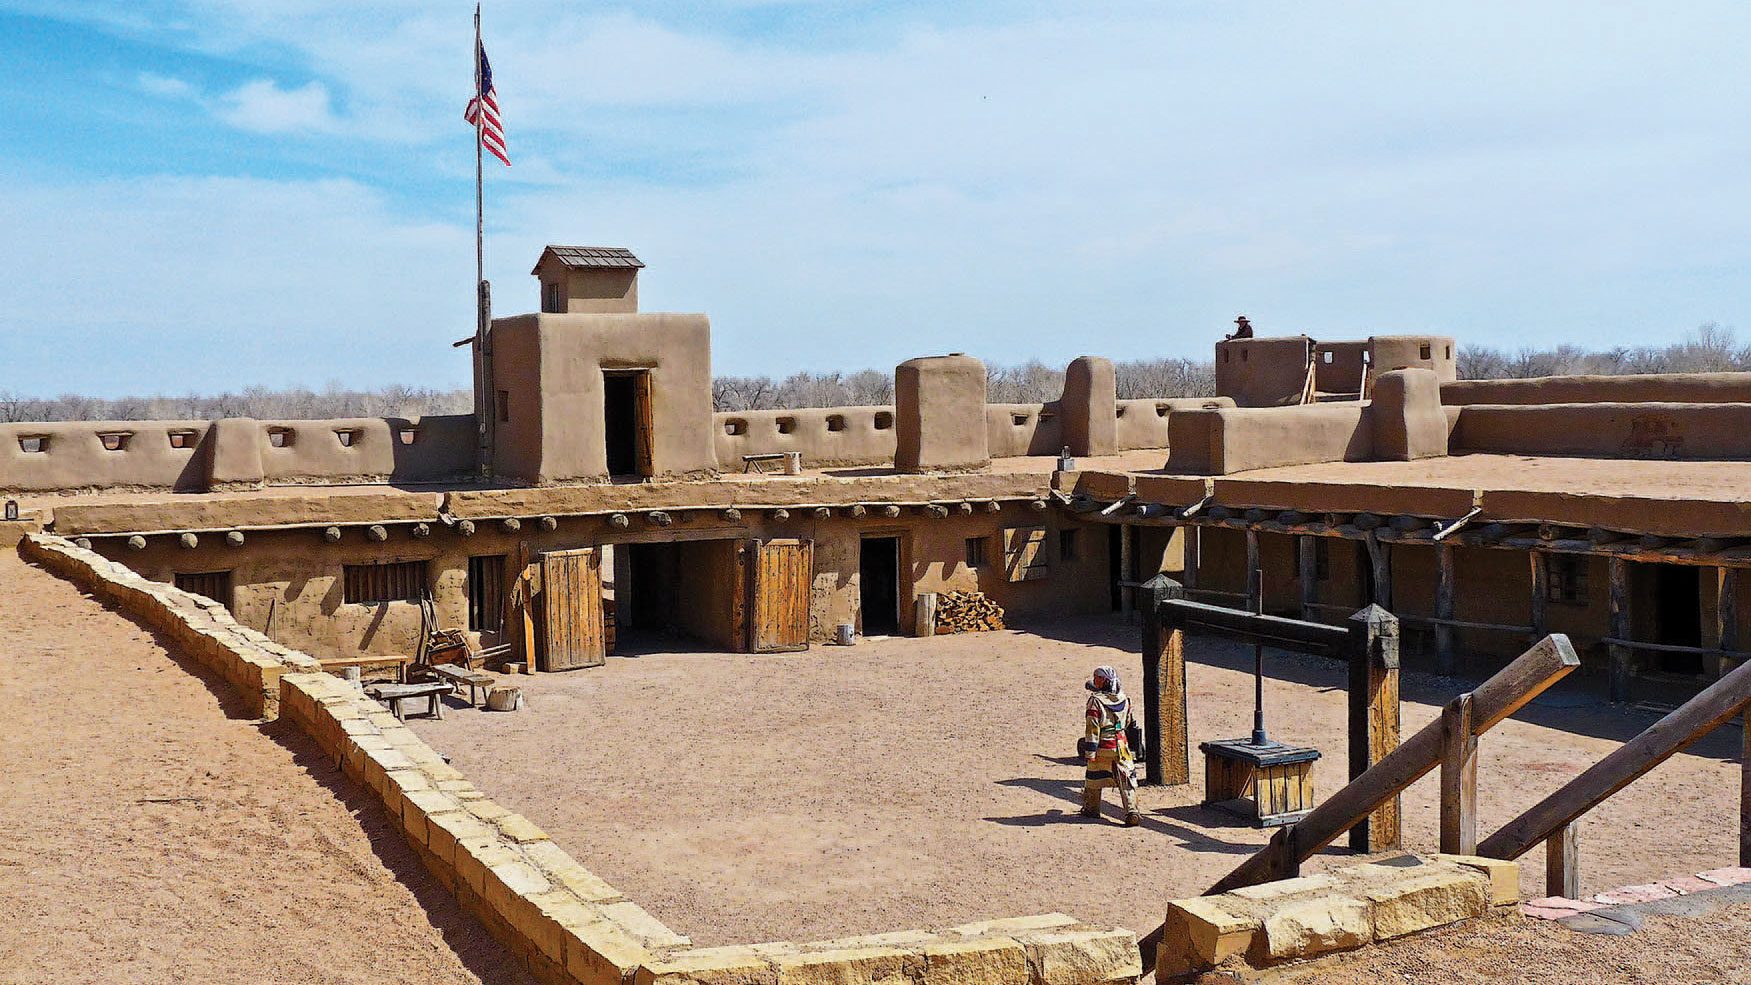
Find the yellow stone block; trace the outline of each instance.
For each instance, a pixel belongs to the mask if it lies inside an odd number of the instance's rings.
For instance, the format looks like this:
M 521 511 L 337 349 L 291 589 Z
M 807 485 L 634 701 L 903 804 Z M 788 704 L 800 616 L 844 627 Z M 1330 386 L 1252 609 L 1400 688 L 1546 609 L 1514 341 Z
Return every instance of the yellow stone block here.
M 872 947 L 817 951 L 777 956 L 774 960 L 777 971 L 777 985 L 909 985 L 911 979 L 922 972 L 923 956 L 900 949 Z
M 1385 940 L 1479 916 L 1487 912 L 1490 904 L 1487 878 L 1474 870 L 1448 870 L 1416 873 L 1370 890 L 1365 896 L 1372 903 L 1373 935 L 1376 940 Z
M 1476 856 L 1445 854 L 1436 854 L 1434 858 L 1485 873 L 1489 878 L 1489 888 L 1491 903 L 1496 906 L 1514 905 L 1520 902 L 1519 878 L 1520 867 L 1517 861 L 1487 858 Z
M 1028 985 L 1029 975 L 1026 952 L 1017 940 L 1001 937 L 982 938 L 941 941 L 923 947 L 925 966 L 920 985 Z
M 690 939 L 673 931 L 637 904 L 628 900 L 601 906 L 600 910 L 605 917 L 623 928 L 648 947 L 654 949 L 691 946 Z
M 585 902 L 600 903 L 620 901 L 624 897 L 619 891 L 586 869 L 556 844 L 550 841 L 532 843 L 522 846 L 522 850 L 531 862 L 540 867 L 550 880 L 564 887 Z
M 1247 954 L 1261 925 L 1258 918 L 1232 912 L 1221 905 L 1222 896 L 1193 898 L 1169 901 L 1164 924 L 1164 934 L 1158 954 L 1158 974 L 1185 974 L 1210 968 L 1231 956 Z
M 465 806 L 468 811 L 478 818 L 489 823 L 495 823 L 512 812 L 490 799 L 481 799 L 467 802 Z
M 1286 904 L 1263 918 L 1261 933 L 1255 935 L 1249 961 L 1258 967 L 1270 963 L 1352 949 L 1368 943 L 1372 934 L 1372 919 L 1368 903 L 1353 898 L 1336 895 L 1322 895 Z
M 638 969 L 634 985 L 777 985 L 777 972 L 773 965 L 752 948 L 743 945 L 693 950 L 670 954 Z
M 1009 935 L 1039 931 L 1056 930 L 1074 926 L 1079 923 L 1074 917 L 1060 913 L 1051 913 L 996 919 L 971 923 L 951 928 L 946 932 L 967 937 L 974 937 L 994 935 Z
M 547 834 L 523 815 L 515 813 L 508 813 L 497 820 L 496 824 L 499 831 L 507 840 L 520 844 L 549 840 Z
M 1101 983 L 1134 982 L 1142 973 L 1140 953 L 1135 933 L 1121 928 L 1110 930 L 1083 930 L 1049 931 L 1025 935 L 1019 938 L 1027 952 L 1030 965 L 1037 973 L 1036 985 L 1097 985 Z
M 534 908 L 528 897 L 549 892 L 553 887 L 537 869 L 516 857 L 511 857 L 489 866 L 484 877 L 482 896 L 493 910 L 514 927 L 518 926 L 518 921 L 527 919 L 529 911 Z
M 459 879 L 477 895 L 484 899 L 487 873 L 492 866 L 510 861 L 520 861 L 518 854 L 497 838 L 496 834 L 459 837 L 454 850 L 455 866 Z
M 650 952 L 616 924 L 606 920 L 578 927 L 566 928 L 563 943 L 566 971 L 583 985 L 628 985 L 637 969 L 652 960 Z

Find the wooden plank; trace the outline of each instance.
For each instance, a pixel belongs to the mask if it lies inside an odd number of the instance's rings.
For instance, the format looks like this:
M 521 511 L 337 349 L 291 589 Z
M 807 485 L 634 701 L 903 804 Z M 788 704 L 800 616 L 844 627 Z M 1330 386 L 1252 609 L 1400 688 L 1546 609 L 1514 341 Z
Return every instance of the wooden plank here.
M 1298 577 L 1301 605 L 1301 618 L 1306 621 L 1315 621 L 1317 617 L 1318 596 L 1317 573 L 1317 543 L 1312 536 L 1302 535 L 1296 537 L 1298 568 Z
M 652 372 L 647 370 L 635 374 L 635 407 L 637 432 L 635 438 L 635 452 L 639 476 L 650 477 L 656 475 L 654 460 L 654 444 Z
M 1611 557 L 1608 562 L 1609 597 L 1608 606 L 1611 636 L 1618 639 L 1627 639 L 1630 635 L 1630 618 L 1627 564 L 1621 557 Z M 1609 696 L 1611 701 L 1621 703 L 1629 700 L 1629 684 L 1634 651 L 1622 646 L 1611 644 L 1608 648 L 1609 668 Z
M 1182 576 L 1181 580 L 1186 590 L 1191 591 L 1197 589 L 1199 578 L 1199 568 L 1201 564 L 1201 528 L 1194 526 L 1183 527 L 1185 540 L 1183 552 Z
M 1578 825 L 1572 822 L 1557 830 L 1546 842 L 1546 895 L 1575 899 L 1580 898 L 1579 874 Z
M 1530 570 L 1530 621 L 1534 634 L 1544 635 L 1546 624 L 1546 606 L 1548 599 L 1548 554 L 1541 551 L 1529 551 L 1528 555 Z
M 1477 774 L 1478 740 L 1472 724 L 1472 696 L 1466 692 L 1444 707 L 1442 719 L 1445 732 L 1440 778 L 1441 786 L 1440 811 L 1440 848 L 1443 853 L 1474 855 L 1477 849 Z
M 1445 728 L 1439 718 L 1427 724 L 1369 770 L 1313 809 L 1300 823 L 1279 833 L 1272 842 L 1206 891 L 1206 895 L 1291 876 L 1299 872 L 1299 862 L 1316 853 L 1369 816 L 1377 803 L 1398 793 L 1435 768 L 1441 759 Z M 1540 641 L 1472 692 L 1474 731 L 1484 733 L 1580 666 L 1580 660 L 1566 636 L 1554 633 Z
M 1751 699 L 1751 663 L 1745 663 L 1713 684 L 1517 817 L 1479 845 L 1478 855 L 1513 860 L 1547 839 L 1674 754 L 1731 720 Z
M 1455 616 L 1454 596 L 1455 591 L 1454 546 L 1444 542 L 1436 546 L 1437 575 L 1434 612 L 1437 620 L 1452 620 Z M 1447 624 L 1438 622 L 1433 625 L 1437 660 L 1437 672 L 1444 676 L 1452 675 L 1456 668 L 1456 656 L 1454 644 L 1454 628 Z
M 734 557 L 732 568 L 731 600 L 732 612 L 732 636 L 735 652 L 748 652 L 750 648 L 750 628 L 748 612 L 749 583 L 751 579 L 750 558 L 756 554 L 749 550 L 750 542 L 738 541 L 733 545 Z

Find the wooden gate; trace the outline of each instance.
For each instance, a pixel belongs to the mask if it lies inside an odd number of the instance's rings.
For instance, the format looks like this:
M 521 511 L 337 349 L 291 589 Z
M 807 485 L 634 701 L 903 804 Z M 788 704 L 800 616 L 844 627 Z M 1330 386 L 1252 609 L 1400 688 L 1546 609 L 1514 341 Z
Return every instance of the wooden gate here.
M 753 543 L 748 554 L 753 561 L 749 566 L 749 598 L 752 603 L 748 608 L 749 648 L 752 652 L 774 652 L 806 650 L 809 644 L 810 612 L 814 546 L 812 540 L 783 540 Z
M 606 655 L 601 555 L 595 547 L 545 553 L 541 555 L 542 638 L 540 671 L 554 671 L 603 665 Z

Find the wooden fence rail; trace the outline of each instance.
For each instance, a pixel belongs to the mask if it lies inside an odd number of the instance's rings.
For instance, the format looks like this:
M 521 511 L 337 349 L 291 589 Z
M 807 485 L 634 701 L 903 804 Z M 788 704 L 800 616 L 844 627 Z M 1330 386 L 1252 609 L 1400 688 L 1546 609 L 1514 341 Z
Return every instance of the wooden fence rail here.
M 1542 842 L 1552 845 L 1548 858 L 1547 885 L 1555 895 L 1573 896 L 1578 890 L 1574 825 L 1583 815 L 1650 770 L 1727 722 L 1751 704 L 1751 662 L 1739 666 L 1488 837 L 1478 846 L 1477 855 L 1514 860 Z M 1741 834 L 1741 865 L 1751 862 L 1746 850 L 1751 842 L 1751 797 L 1742 787 Z M 1747 728 L 1747 746 L 1751 748 L 1751 728 Z

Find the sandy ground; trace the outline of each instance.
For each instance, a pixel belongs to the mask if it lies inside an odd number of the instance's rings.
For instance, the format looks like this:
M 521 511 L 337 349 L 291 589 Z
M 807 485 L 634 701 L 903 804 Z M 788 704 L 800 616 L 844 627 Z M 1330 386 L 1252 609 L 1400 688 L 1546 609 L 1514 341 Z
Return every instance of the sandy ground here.
M 1452 985 L 1511 982 L 1520 985 L 1573 985 L 1578 982 L 1603 982 L 1618 985 L 1741 985 L 1751 981 L 1751 904 L 1741 904 L 1693 917 L 1650 916 L 1635 934 L 1617 937 L 1580 934 L 1550 922 L 1498 919 L 1428 932 L 1387 944 L 1258 975 L 1260 985 L 1374 985 L 1385 982 L 1440 982 Z
M 528 980 L 501 948 L 432 880 L 371 802 L 356 794 L 301 735 L 284 727 L 239 720 L 224 683 L 168 656 L 148 631 L 80 594 L 72 585 L 0 553 L 0 800 L 0 983 L 367 983 L 522 983 Z
M 1133 831 L 1118 826 L 1109 793 L 1107 819 L 1088 822 L 1075 816 L 1082 767 L 1071 757 L 1081 728 L 1084 677 L 1096 664 L 1111 663 L 1131 682 L 1139 679 L 1138 630 L 1113 618 L 1040 625 L 1030 632 L 871 641 L 787 655 L 665 653 L 613 659 L 602 669 L 524 678 L 530 707 L 513 715 L 456 708 L 445 720 L 409 722 L 494 797 L 531 817 L 578 858 L 676 929 L 703 944 L 832 937 L 1056 910 L 1145 933 L 1159 923 L 1166 899 L 1199 893 L 1262 844 L 1263 833 L 1200 806 L 1201 768 L 1191 789 L 1144 790 L 1145 825 Z M 1737 853 L 1738 736 L 1725 729 L 1629 788 L 1581 823 L 1583 887 L 1589 892 L 1731 864 Z M 1559 688 L 1482 740 L 1481 830 L 1487 834 L 1654 720 L 1650 713 L 1610 709 L 1576 687 Z M 1324 659 L 1272 653 L 1266 697 L 1273 737 L 1323 749 L 1315 784 L 1322 797 L 1343 782 L 1345 702 L 1341 667 Z M 1192 740 L 1241 737 L 1251 728 L 1251 649 L 1196 639 L 1189 648 Z M 1429 721 L 1462 682 L 1409 674 L 1403 683 L 1405 734 Z M 1436 779 L 1432 774 L 1406 794 L 1406 846 L 1433 850 L 1437 840 Z M 1542 852 L 1524 858 L 1523 887 L 1542 896 Z M 1354 859 L 1336 849 L 1308 868 Z

